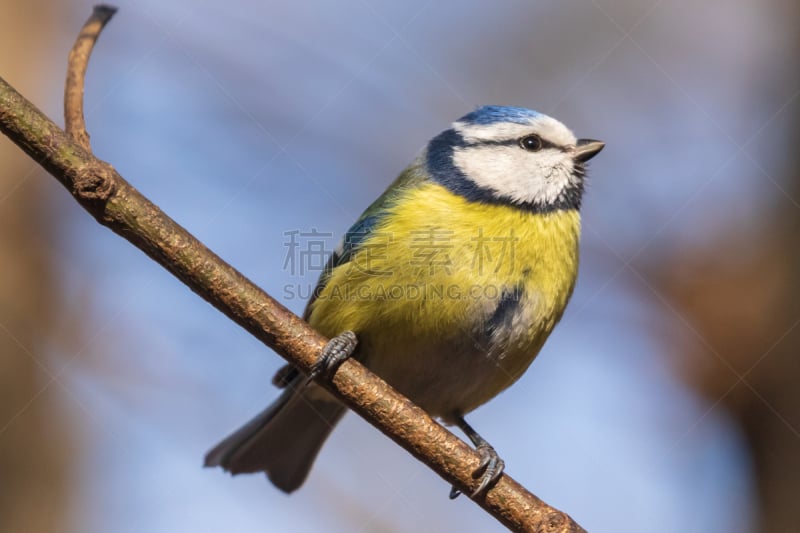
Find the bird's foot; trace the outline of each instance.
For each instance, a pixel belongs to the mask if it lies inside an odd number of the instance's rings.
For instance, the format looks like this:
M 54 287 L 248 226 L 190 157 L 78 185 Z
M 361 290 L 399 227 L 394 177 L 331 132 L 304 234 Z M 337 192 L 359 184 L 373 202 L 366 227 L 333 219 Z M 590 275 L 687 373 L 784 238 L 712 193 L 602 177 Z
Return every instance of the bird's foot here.
M 456 419 L 456 424 L 461 428 L 474 444 L 480 457 L 480 462 L 477 468 L 472 472 L 472 479 L 481 479 L 475 490 L 469 495 L 473 499 L 489 490 L 499 479 L 502 475 L 504 470 L 505 464 L 493 447 L 482 437 L 461 417 Z M 449 495 L 450 499 L 456 499 L 462 492 L 455 487 L 452 487 Z
M 341 364 L 352 356 L 357 344 L 357 336 L 351 331 L 346 331 L 329 340 L 323 349 L 319 357 L 312 367 L 309 373 L 309 377 L 312 381 L 322 376 L 325 379 L 331 379 L 334 375 Z
M 472 474 L 473 479 L 480 479 L 479 485 L 473 492 L 471 496 L 473 498 L 486 491 L 498 481 L 502 474 L 505 466 L 504 462 L 499 456 L 493 447 L 486 442 L 477 446 L 476 451 L 480 454 L 481 460 L 477 469 Z

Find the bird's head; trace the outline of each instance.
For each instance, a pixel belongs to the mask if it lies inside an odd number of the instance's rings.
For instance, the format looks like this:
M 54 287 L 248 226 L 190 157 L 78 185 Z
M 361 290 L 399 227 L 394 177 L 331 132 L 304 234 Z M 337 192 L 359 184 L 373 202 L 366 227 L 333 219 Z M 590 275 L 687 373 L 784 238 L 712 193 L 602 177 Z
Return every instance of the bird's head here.
M 426 167 L 432 178 L 452 191 L 472 201 L 509 204 L 540 212 L 579 208 L 584 187 L 585 163 L 604 147 L 603 142 L 587 139 L 577 139 L 567 127 L 553 118 L 525 108 L 500 106 L 483 106 L 459 119 L 448 129 L 430 141 L 425 154 Z

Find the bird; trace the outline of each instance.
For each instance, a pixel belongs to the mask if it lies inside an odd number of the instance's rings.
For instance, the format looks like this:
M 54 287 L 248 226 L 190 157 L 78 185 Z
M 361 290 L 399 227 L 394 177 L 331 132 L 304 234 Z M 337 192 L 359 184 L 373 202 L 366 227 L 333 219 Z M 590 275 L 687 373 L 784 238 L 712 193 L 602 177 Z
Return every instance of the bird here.
M 379 198 L 364 211 L 331 254 L 302 317 L 319 332 L 330 339 L 308 377 L 291 364 L 279 369 L 272 382 L 284 390 L 274 403 L 207 453 L 205 467 L 219 466 L 231 474 L 264 472 L 277 488 L 289 494 L 303 485 L 325 440 L 347 409 L 316 381 L 331 377 L 343 361 L 352 356 L 430 414 L 463 430 L 482 458 L 473 475 L 477 483 L 472 498 L 490 489 L 502 474 L 505 463 L 489 442 L 467 423 L 464 416 L 505 390 L 525 372 L 562 315 L 573 291 L 578 273 L 581 204 L 585 189 L 586 163 L 605 147 L 602 141 L 576 138 L 570 129 L 550 116 L 523 107 L 490 105 L 475 108 L 432 139 Z M 453 487 L 451 499 L 460 493 Z

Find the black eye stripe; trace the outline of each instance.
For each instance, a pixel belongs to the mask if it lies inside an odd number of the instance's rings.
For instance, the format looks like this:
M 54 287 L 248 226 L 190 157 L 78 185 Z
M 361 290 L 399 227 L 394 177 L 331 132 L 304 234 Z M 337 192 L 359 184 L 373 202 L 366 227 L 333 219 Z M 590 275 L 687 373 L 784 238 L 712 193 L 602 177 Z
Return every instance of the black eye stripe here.
M 491 141 L 489 140 L 463 144 L 463 147 L 469 148 L 483 146 L 519 146 L 519 138 L 510 139 L 501 141 Z M 540 138 L 542 149 L 555 149 L 566 153 L 567 148 L 548 141 L 546 139 Z

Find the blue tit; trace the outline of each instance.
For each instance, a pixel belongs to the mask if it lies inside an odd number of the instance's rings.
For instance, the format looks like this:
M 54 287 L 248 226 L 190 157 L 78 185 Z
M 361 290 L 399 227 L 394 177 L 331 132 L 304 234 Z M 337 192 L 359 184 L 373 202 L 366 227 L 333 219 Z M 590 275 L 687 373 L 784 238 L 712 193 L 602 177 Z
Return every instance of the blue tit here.
M 464 419 L 464 415 L 488 401 L 516 381 L 530 365 L 565 310 L 575 284 L 578 267 L 580 223 L 579 210 L 584 190 L 585 164 L 605 146 L 600 140 L 578 139 L 560 122 L 543 114 L 520 107 L 482 106 L 459 119 L 448 129 L 432 139 L 418 157 L 357 220 L 330 258 L 303 316 L 320 333 L 331 339 L 315 369 L 333 369 L 350 354 L 434 417 L 462 428 L 482 457 L 477 494 L 491 486 L 501 474 L 504 464 L 492 447 Z M 280 370 L 274 381 L 285 390 L 271 406 L 215 447 L 206 455 L 205 466 L 220 466 L 232 474 L 264 471 L 274 485 L 288 494 L 302 485 L 323 443 L 347 409 L 328 392 L 289 365 Z

